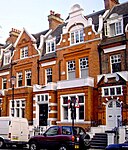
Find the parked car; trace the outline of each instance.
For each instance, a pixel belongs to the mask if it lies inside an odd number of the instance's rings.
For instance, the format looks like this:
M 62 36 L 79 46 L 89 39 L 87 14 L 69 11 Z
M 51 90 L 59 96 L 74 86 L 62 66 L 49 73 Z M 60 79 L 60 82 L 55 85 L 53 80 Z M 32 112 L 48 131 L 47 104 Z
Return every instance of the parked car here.
M 47 149 L 52 150 L 50 149 L 61 150 L 74 150 L 79 149 L 81 150 L 86 148 L 90 146 L 90 136 L 87 134 L 86 133 L 84 129 L 80 127 L 64 126 L 51 126 L 50 128 L 45 131 L 47 132 L 45 132 L 41 135 L 34 136 L 30 138 L 29 143 L 29 149 L 32 150 Z
M 120 144 L 111 144 L 106 147 L 106 150 L 128 150 L 128 141 L 125 142 Z

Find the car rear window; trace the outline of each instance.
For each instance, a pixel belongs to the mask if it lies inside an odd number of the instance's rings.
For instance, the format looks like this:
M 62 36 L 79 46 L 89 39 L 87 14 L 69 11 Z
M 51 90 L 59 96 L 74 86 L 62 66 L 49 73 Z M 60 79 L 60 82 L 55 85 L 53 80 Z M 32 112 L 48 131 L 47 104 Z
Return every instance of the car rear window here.
M 72 134 L 71 127 L 64 127 L 63 125 L 62 130 L 62 134 L 65 135 L 71 135 Z
M 80 135 L 78 134 L 82 135 L 86 133 L 85 132 L 83 128 L 77 127 L 73 127 L 73 134 L 76 135 Z

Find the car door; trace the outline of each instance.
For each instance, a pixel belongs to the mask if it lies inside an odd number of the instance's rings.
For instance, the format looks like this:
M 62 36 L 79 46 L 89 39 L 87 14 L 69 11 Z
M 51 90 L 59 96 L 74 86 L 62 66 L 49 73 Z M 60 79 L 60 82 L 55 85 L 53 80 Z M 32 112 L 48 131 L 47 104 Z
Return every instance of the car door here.
M 53 149 L 54 148 L 55 149 L 59 143 L 58 139 L 57 136 L 58 138 L 58 133 L 59 127 L 58 126 L 55 126 L 51 127 L 47 130 L 45 134 L 46 138 L 45 137 L 47 145 L 47 149 Z

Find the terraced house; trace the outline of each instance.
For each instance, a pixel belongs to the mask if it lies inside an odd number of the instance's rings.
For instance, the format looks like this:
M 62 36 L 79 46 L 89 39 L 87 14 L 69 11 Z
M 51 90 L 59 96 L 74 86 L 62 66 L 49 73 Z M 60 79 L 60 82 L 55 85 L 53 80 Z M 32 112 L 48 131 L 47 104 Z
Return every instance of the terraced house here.
M 127 123 L 128 118 L 127 113 L 128 98 L 127 93 L 128 88 L 127 85 L 127 65 L 128 67 L 127 57 L 128 41 L 127 43 L 128 31 L 128 2 L 120 4 L 118 0 L 104 0 L 105 9 L 88 15 L 83 14 L 82 6 L 76 4 L 71 8 L 68 16 L 65 21 L 62 19 L 60 14 L 50 11 L 50 15 L 48 17 L 49 25 L 49 29 L 40 32 L 36 34 L 29 34 L 25 28 L 21 31 L 14 29 L 10 32 L 10 36 L 7 40 L 5 45 L 1 47 L 1 55 L 0 82 L 1 116 L 12 115 L 12 111 L 14 108 L 14 116 L 21 117 L 25 117 L 29 120 L 29 124 L 36 128 L 39 127 L 46 127 L 49 125 L 53 125 L 57 124 L 62 125 L 71 125 L 73 116 L 75 125 L 79 125 L 84 127 L 89 127 L 103 125 L 109 128 L 117 127 Z M 14 90 L 14 102 L 12 95 L 12 82 L 11 77 L 15 75 L 16 79 Z M 73 109 L 74 113 L 71 110 L 72 104 L 74 105 Z

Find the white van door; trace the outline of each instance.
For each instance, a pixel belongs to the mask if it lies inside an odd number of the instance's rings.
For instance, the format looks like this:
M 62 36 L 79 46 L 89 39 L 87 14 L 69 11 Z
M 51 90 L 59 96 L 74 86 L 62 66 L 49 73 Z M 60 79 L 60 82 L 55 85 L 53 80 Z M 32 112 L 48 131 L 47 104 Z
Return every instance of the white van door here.
M 25 118 L 21 118 L 20 122 L 21 120 L 20 127 L 20 141 L 27 142 L 28 142 L 29 134 L 29 128 L 27 120 Z
M 15 119 L 15 118 L 11 120 L 11 123 L 9 129 L 10 127 L 9 132 L 11 135 L 11 141 L 19 141 L 20 139 L 20 126 L 19 119 Z

